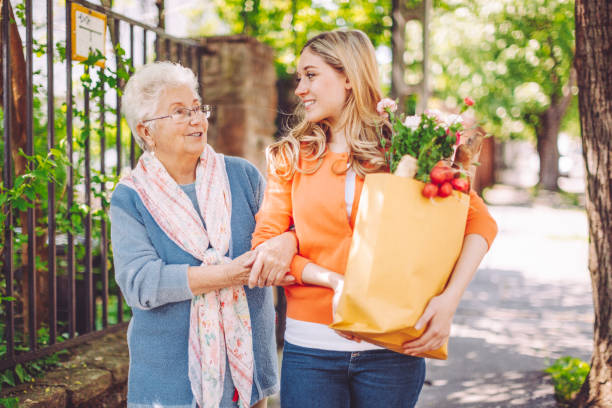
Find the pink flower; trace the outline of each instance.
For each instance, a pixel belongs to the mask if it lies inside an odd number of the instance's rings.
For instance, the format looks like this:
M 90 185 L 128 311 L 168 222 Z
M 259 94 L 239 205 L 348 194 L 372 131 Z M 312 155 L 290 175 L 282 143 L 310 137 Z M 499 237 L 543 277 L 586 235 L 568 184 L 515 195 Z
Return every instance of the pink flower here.
M 378 102 L 377 107 L 376 109 L 379 115 L 386 117 L 388 117 L 388 112 L 395 112 L 397 109 L 397 105 L 395 101 L 389 98 L 384 98 Z
M 459 145 L 460 141 L 460 137 L 461 135 L 459 131 L 456 131 L 456 145 Z
M 464 103 L 468 106 L 472 106 L 474 105 L 474 101 L 469 97 L 465 97 L 464 99 Z

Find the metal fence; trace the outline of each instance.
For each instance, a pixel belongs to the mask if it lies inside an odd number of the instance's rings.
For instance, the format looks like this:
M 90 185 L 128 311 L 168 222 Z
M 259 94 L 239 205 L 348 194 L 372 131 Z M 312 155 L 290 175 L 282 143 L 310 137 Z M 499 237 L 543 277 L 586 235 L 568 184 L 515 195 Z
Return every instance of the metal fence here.
M 104 215 L 107 209 L 108 179 L 117 178 L 124 167 L 134 165 L 137 152 L 133 137 L 122 136 L 121 101 L 117 88 L 104 88 L 94 95 L 75 76 L 82 67 L 72 61 L 71 6 L 76 3 L 107 16 L 112 41 L 125 47 L 130 67 L 156 59 L 180 61 L 201 76 L 200 57 L 208 51 L 196 41 L 172 37 L 159 28 L 144 24 L 87 1 L 65 1 L 65 43 L 54 45 L 54 8 L 52 0 L 46 2 L 44 58 L 33 50 L 42 43 L 33 37 L 32 0 L 26 0 L 22 9 L 25 24 L 21 24 L 20 29 L 25 35 L 21 47 L 25 56 L 26 106 L 15 106 L 12 82 L 22 72 L 12 72 L 11 27 L 20 21 L 9 24 L 9 0 L 4 0 L 2 10 L 2 126 L 3 130 L 2 189 L 5 195 L 2 211 L 5 217 L 0 245 L 2 270 L 0 293 L 3 299 L 0 315 L 3 334 L 0 350 L 0 371 L 14 366 L 84 342 L 109 332 L 125 328 L 127 318 L 119 289 L 114 283 L 108 236 L 108 220 Z M 47 180 L 46 193 L 18 197 L 16 191 L 23 179 L 16 169 L 16 134 L 21 123 L 25 124 L 25 155 L 32 157 L 38 154 L 53 161 L 59 148 L 66 157 L 65 178 Z M 55 93 L 58 76 L 65 76 L 65 102 L 62 109 Z M 35 106 L 33 89 L 38 86 L 45 86 L 46 101 Z M 33 180 L 40 162 L 29 158 L 27 169 Z M 58 63 L 53 56 L 65 45 L 65 62 Z M 46 128 L 35 133 L 34 124 L 46 120 Z M 38 83 L 41 69 L 47 73 L 44 83 Z M 27 209 L 10 204 L 25 200 Z M 115 73 L 119 70 L 120 60 L 115 54 Z M 34 71 L 35 57 L 43 67 Z M 114 58 L 107 58 L 107 64 L 112 64 Z M 14 192 L 10 202 L 7 192 Z M 91 105 L 101 107 L 97 113 Z M 76 214 L 74 208 L 82 208 L 81 212 Z M 75 119 L 76 108 L 81 114 Z M 74 139 L 77 132 L 81 140 Z

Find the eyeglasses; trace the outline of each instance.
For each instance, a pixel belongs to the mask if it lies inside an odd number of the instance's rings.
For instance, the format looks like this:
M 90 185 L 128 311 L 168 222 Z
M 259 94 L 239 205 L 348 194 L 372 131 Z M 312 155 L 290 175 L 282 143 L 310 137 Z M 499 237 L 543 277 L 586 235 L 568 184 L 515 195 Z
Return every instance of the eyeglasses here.
M 157 117 L 149 119 L 143 120 L 142 123 L 146 123 L 152 121 L 161 119 L 170 118 L 177 123 L 183 123 L 191 120 L 193 115 L 204 115 L 208 119 L 211 115 L 213 106 L 209 105 L 200 105 L 192 108 L 182 107 L 178 108 L 168 115 L 164 116 Z

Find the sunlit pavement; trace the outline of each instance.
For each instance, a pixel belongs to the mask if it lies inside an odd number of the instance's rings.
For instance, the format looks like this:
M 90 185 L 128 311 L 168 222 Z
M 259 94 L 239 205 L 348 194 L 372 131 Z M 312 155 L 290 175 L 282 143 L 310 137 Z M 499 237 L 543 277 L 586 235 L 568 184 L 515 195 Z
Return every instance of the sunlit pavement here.
M 562 209 L 550 207 L 553 200 L 531 200 L 523 196 L 506 197 L 512 190 L 498 189 L 491 197 L 493 202 L 507 205 L 490 205 L 489 209 L 499 226 L 498 237 L 464 296 L 454 319 L 447 361 L 428 360 L 427 380 L 416 408 L 478 407 L 554 407 L 553 388 L 549 378 L 541 371 L 560 356 L 569 355 L 589 361 L 592 350 L 593 309 L 591 284 L 587 268 L 588 246 L 588 229 L 585 211 L 576 209 Z

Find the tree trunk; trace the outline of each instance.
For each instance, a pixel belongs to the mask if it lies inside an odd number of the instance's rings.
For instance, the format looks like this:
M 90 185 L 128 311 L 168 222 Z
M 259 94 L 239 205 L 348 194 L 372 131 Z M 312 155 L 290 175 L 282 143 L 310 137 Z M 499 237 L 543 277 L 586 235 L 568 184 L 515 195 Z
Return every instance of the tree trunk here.
M 551 105 L 540 117 L 540 124 L 537 131 L 537 149 L 540 161 L 539 174 L 539 186 L 544 189 L 554 191 L 558 190 L 558 186 L 557 182 L 559 175 L 558 163 L 560 155 L 558 149 L 557 142 L 561 119 L 556 113 L 555 107 Z
M 17 26 L 15 23 L 10 24 L 10 58 L 12 105 L 12 115 L 11 150 L 14 166 L 14 174 L 17 176 L 23 174 L 26 169 L 27 160 L 18 154 L 20 148 L 26 151 L 26 65 L 22 45 L 22 43 Z M 2 72 L 0 72 L 0 98 L 3 90 L 2 87 L 3 82 Z M 12 8 L 9 1 L 9 9 L 10 19 L 14 20 Z M 0 30 L 0 44 L 4 41 Z M 1 8 L 4 0 L 0 0 L 0 6 Z M 2 56 L 0 53 L 0 66 L 2 62 Z
M 589 268 L 592 280 L 595 316 L 593 353 L 590 372 L 575 401 L 577 407 L 612 407 L 612 335 L 611 331 L 612 319 L 612 152 L 612 65 L 610 61 L 610 44 L 612 44 L 612 6 L 608 0 L 577 0 L 575 5 L 576 19 L 576 64 L 579 92 L 579 105 L 582 134 L 583 153 L 586 167 L 587 186 L 586 205 L 589 224 Z
M 539 186 L 544 189 L 554 191 L 558 190 L 558 179 L 560 175 L 558 165 L 560 155 L 558 149 L 557 141 L 562 120 L 570 104 L 572 97 L 571 89 L 575 81 L 575 71 L 572 69 L 569 82 L 567 86 L 567 93 L 560 98 L 551 98 L 551 104 L 549 108 L 540 115 L 540 124 L 537 130 L 537 148 L 540 161 L 539 178 Z
M 27 160 L 19 154 L 20 150 L 26 151 L 27 140 L 26 127 L 27 115 L 26 94 L 27 90 L 26 63 L 21 39 L 16 23 L 11 23 L 10 28 L 10 44 L 11 96 L 11 154 L 14 166 L 14 177 L 20 176 L 27 171 Z M 37 294 L 36 314 L 37 318 L 36 327 L 39 328 L 44 320 L 48 315 L 48 275 L 42 271 L 35 271 Z M 29 277 L 24 273 L 22 281 L 21 294 L 23 301 L 24 331 L 28 333 L 29 311 Z M 36 246 L 36 253 L 44 263 L 48 258 L 47 252 L 42 250 L 46 239 L 46 233 L 35 238 Z M 24 232 L 31 233 L 27 228 L 27 212 L 22 212 L 16 215 Z M 26 243 L 21 248 L 22 255 L 21 260 L 24 272 L 28 265 L 28 248 Z M 3 83 L 2 73 L 0 70 L 0 104 L 2 103 Z M 9 13 L 11 21 L 15 19 L 9 2 Z M 35 214 L 40 212 L 40 205 L 36 205 Z M 0 44 L 4 41 L 0 30 Z M 0 53 L 0 67 L 3 56 Z M 4 1 L 0 0 L 0 10 Z
M 392 0 L 391 16 L 392 20 L 391 46 L 392 50 L 391 85 L 391 97 L 399 100 L 399 111 L 404 113 L 409 96 L 413 94 L 418 94 L 417 109 L 417 113 L 422 113 L 426 107 L 429 95 L 429 85 L 430 79 L 428 58 L 430 54 L 428 24 L 431 17 L 432 0 L 423 0 L 418 5 L 413 8 L 407 9 L 405 1 L 397 0 Z M 404 54 L 406 49 L 405 38 L 406 23 L 410 20 L 417 20 L 422 24 L 423 30 L 423 79 L 419 84 L 413 85 L 406 84 L 404 78 L 405 71 Z
M 158 22 L 157 26 L 162 29 L 165 29 L 165 7 L 164 0 L 155 0 L 155 4 L 158 10 Z
M 402 11 L 401 0 L 392 0 L 392 8 L 391 10 L 392 24 L 391 45 L 392 49 L 391 98 L 400 98 L 400 109 L 404 110 L 401 102 L 406 95 L 406 85 L 404 81 L 404 75 L 405 67 L 403 57 L 405 50 L 405 39 L 406 21 Z

